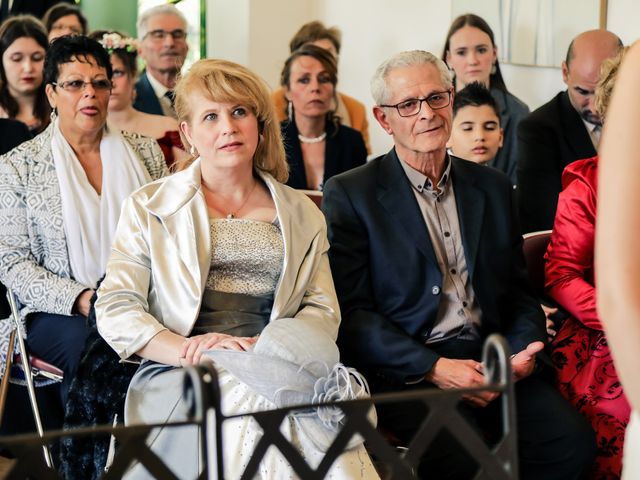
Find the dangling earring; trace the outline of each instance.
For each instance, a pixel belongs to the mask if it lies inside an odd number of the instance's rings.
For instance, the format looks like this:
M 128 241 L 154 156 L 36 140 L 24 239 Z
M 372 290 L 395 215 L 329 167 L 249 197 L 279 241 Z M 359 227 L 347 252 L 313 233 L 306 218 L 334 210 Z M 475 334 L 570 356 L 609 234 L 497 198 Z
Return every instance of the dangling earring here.
M 196 149 L 194 145 L 192 144 L 189 151 L 190 155 L 194 157 L 196 156 Z
M 493 75 L 495 74 L 497 70 L 496 63 L 493 63 L 490 71 L 490 74 Z
M 51 123 L 53 123 L 57 117 L 57 107 L 53 107 L 51 111 L 50 116 Z
M 293 119 L 293 106 L 291 101 L 289 101 L 287 107 L 287 112 L 289 121 L 292 121 Z

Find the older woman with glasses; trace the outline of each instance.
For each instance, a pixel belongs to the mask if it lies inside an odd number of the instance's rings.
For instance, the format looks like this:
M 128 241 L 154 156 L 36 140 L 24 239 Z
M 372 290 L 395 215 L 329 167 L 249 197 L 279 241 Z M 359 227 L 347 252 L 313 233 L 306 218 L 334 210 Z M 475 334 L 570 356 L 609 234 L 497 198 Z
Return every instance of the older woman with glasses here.
M 54 119 L 49 127 L 34 139 L 24 143 L 0 158 L 0 281 L 16 294 L 26 328 L 28 346 L 34 354 L 62 369 L 66 375 L 61 390 L 61 400 L 64 405 L 87 334 L 85 323 L 96 282 L 103 276 L 122 202 L 132 191 L 166 173 L 164 158 L 155 140 L 128 133 L 111 132 L 105 127 L 111 87 L 112 67 L 107 53 L 98 42 L 83 36 L 65 36 L 54 41 L 46 55 L 44 69 L 47 98 L 54 112 Z M 6 343 L 7 331 L 1 331 L 0 341 Z

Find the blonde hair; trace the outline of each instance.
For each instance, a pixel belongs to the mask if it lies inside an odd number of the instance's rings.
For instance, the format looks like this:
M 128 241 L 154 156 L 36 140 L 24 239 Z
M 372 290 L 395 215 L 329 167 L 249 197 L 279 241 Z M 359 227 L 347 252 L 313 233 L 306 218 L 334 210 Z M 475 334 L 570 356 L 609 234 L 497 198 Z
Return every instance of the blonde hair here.
M 594 101 L 595 108 L 602 121 L 604 122 L 613 91 L 618 72 L 623 58 L 629 47 L 623 47 L 615 56 L 607 59 L 602 63 L 600 71 L 600 77 L 595 90 Z
M 192 115 L 191 97 L 193 92 L 199 92 L 212 101 L 223 103 L 235 103 L 243 105 L 251 109 L 256 117 L 260 136 L 253 160 L 254 168 L 271 175 L 277 180 L 284 183 L 288 177 L 288 166 L 282 141 L 280 127 L 267 85 L 260 77 L 245 67 L 230 61 L 215 59 L 204 59 L 196 62 L 184 76 L 180 78 L 175 89 L 175 109 L 180 122 L 190 123 Z M 192 163 L 193 158 L 177 163 L 176 170 L 182 170 Z

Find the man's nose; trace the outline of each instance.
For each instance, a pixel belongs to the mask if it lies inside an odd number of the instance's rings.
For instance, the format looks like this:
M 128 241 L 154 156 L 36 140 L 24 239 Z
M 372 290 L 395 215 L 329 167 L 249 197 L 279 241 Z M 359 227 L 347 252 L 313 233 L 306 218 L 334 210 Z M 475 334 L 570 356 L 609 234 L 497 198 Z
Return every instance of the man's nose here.
M 173 46 L 175 43 L 175 41 L 171 33 L 165 32 L 165 34 L 163 38 L 163 45 L 168 46 Z
M 422 100 L 420 103 L 420 107 L 419 114 L 420 118 L 430 119 L 434 117 L 435 113 L 433 109 L 429 106 L 426 100 Z

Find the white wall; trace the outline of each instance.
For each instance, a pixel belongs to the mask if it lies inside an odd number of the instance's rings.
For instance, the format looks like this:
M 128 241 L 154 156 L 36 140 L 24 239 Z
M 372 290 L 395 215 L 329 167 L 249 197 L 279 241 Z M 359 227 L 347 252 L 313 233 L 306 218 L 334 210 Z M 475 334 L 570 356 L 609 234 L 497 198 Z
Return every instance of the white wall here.
M 208 0 L 208 56 L 227 58 L 247 65 L 263 76 L 272 87 L 277 87 L 281 67 L 288 54 L 288 43 L 294 32 L 305 22 L 317 19 L 330 26 L 337 25 L 343 31 L 343 43 L 339 66 L 339 89 L 365 103 L 369 109 L 371 143 L 374 154 L 381 154 L 390 148 L 391 142 L 371 115 L 372 100 L 369 91 L 369 80 L 374 70 L 384 59 L 401 50 L 424 49 L 440 55 L 445 36 L 451 21 L 451 0 L 319 0 Z M 510 90 L 533 109 L 541 105 L 564 87 L 559 68 L 551 68 L 502 65 L 503 74 Z M 626 44 L 640 37 L 637 19 L 640 18 L 640 3 L 636 0 L 608 0 L 608 29 L 619 35 Z

